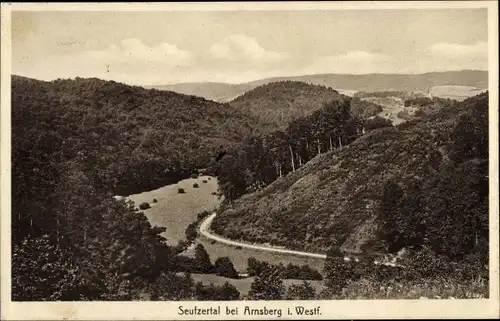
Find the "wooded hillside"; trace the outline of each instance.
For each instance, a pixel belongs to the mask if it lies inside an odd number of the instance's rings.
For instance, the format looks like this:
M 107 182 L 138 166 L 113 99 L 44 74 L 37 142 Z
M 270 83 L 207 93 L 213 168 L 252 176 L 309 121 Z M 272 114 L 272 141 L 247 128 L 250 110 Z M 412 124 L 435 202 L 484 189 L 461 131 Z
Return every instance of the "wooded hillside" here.
M 472 253 L 480 253 L 483 262 L 487 261 L 488 222 L 488 94 L 483 94 L 459 103 L 444 107 L 437 113 L 420 120 L 374 130 L 362 136 L 344 148 L 338 148 L 316 157 L 300 168 L 275 181 L 265 188 L 236 200 L 217 215 L 213 223 L 214 231 L 225 236 L 260 243 L 267 243 L 323 253 L 334 244 L 349 252 L 393 252 L 405 247 L 430 246 L 436 252 L 458 260 Z

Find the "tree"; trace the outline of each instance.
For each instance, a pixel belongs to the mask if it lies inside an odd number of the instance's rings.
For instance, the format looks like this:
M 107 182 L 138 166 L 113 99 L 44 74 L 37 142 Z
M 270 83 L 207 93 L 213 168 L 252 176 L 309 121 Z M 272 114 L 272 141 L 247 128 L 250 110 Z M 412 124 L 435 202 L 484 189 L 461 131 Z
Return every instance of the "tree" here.
M 380 238 L 385 241 L 389 252 L 393 252 L 399 250 L 403 244 L 402 237 L 403 237 L 400 231 L 400 227 L 399 214 L 404 195 L 404 193 L 401 187 L 393 181 L 389 181 L 384 186 L 382 198 L 379 213 L 379 219 L 381 223 L 380 232 Z
M 218 258 L 215 262 L 215 267 L 216 275 L 221 276 L 232 278 L 238 278 L 239 274 L 238 273 L 235 269 L 234 266 L 229 257 L 220 257 L 222 258 Z
M 211 262 L 210 258 L 203 245 L 202 244 L 198 244 L 195 248 L 195 261 L 197 266 L 197 270 L 198 270 L 203 273 L 212 273 L 214 269 L 214 267 Z
M 251 285 L 251 288 L 248 295 L 250 300 L 278 300 L 282 299 L 285 291 L 283 283 L 280 269 L 277 267 L 268 267 L 263 270 L 260 274 L 256 275 L 254 280 Z
M 71 262 L 68 257 L 64 255 L 59 247 L 51 243 L 47 235 L 38 238 L 26 238 L 21 245 L 14 245 L 12 256 L 12 298 L 15 301 L 19 300 L 26 301 L 63 300 L 80 300 L 80 284 L 83 283 L 78 270 Z
M 336 255 L 332 256 L 331 254 L 335 253 L 337 251 L 333 250 L 327 252 L 327 258 L 325 262 L 324 270 L 325 278 L 325 286 L 327 287 L 336 294 L 340 294 L 342 292 L 343 288 L 347 286 L 349 280 L 354 274 L 353 266 L 351 262 L 345 262 L 343 257 Z
M 304 281 L 303 280 L 302 284 L 293 284 L 289 286 L 287 291 L 286 298 L 288 300 L 310 300 L 314 299 L 316 295 L 316 291 L 315 290 L 312 286 L 310 282 Z
M 198 300 L 222 301 L 231 300 L 237 300 L 240 298 L 240 294 L 238 290 L 234 286 L 227 282 L 220 286 L 215 286 L 212 282 L 208 286 L 204 286 L 200 281 L 196 285 L 195 290 L 196 296 Z
M 381 128 L 385 127 L 389 127 L 393 126 L 392 121 L 388 119 L 378 116 L 373 117 L 375 118 L 367 119 L 364 123 L 364 128 L 367 130 L 372 130 Z

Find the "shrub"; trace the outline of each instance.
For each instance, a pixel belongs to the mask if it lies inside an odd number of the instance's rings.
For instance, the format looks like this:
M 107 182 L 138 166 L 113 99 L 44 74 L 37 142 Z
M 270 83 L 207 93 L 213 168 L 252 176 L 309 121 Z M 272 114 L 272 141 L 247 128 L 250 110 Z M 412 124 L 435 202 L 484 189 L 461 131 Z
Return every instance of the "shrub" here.
M 154 198 L 153 201 L 153 203 L 157 203 L 158 202 L 156 198 Z
M 194 222 L 189 224 L 185 231 L 185 234 L 187 241 L 191 242 L 195 240 L 197 238 L 198 234 L 196 228 L 197 225 L 196 222 Z
M 194 179 L 198 178 L 198 173 L 193 173 L 193 175 L 192 173 L 190 177 Z
M 243 248 L 240 246 L 236 246 L 236 250 L 237 248 L 238 250 Z
M 178 193 L 181 194 L 185 193 L 185 190 L 182 188 L 178 188 Z
M 197 270 L 201 272 L 202 273 L 210 273 L 214 272 L 214 267 L 211 263 L 209 255 L 206 251 L 202 244 L 198 244 L 195 249 L 195 255 L 194 259 L 196 263 Z
M 206 180 L 202 180 L 203 183 L 208 183 L 208 181 Z
M 287 279 L 291 279 L 314 280 L 322 280 L 322 275 L 316 270 L 312 268 L 307 265 L 297 266 L 299 265 L 294 265 L 290 263 L 284 268 L 283 277 L 283 278 Z
M 279 269 L 275 266 L 270 266 L 272 267 L 267 267 L 259 274 L 255 278 L 251 285 L 251 288 L 248 294 L 249 300 L 281 300 L 285 293 L 285 289 Z
M 366 130 L 372 130 L 385 127 L 390 127 L 393 125 L 391 120 L 378 116 L 374 116 L 376 117 L 366 120 L 364 126 Z
M 238 290 L 232 285 L 227 282 L 220 286 L 215 286 L 217 285 L 212 284 L 205 286 L 200 282 L 198 282 L 195 287 L 195 292 L 197 300 L 211 300 L 218 301 L 237 300 L 240 298 L 240 294 Z
M 216 192 L 212 192 L 211 195 L 217 195 L 217 193 Z
M 193 186 L 193 188 L 198 188 L 199 187 L 198 183 L 194 183 Z
M 197 220 L 201 220 L 205 218 L 211 214 L 212 213 L 208 211 L 204 211 L 197 214 Z
M 316 294 L 314 289 L 310 283 L 306 281 L 302 281 L 304 282 L 300 285 L 294 284 L 289 287 L 288 288 L 286 296 L 287 301 L 288 300 L 310 300 L 315 298 Z
M 346 262 L 340 257 L 332 257 L 328 256 L 326 261 L 324 270 L 326 275 L 325 279 L 325 286 L 334 293 L 338 294 L 341 293 L 343 288 L 347 286 L 349 280 L 354 277 L 354 273 L 353 266 L 351 262 Z
M 150 204 L 146 202 L 145 202 L 141 204 L 140 203 L 139 208 L 141 210 L 145 210 L 150 208 Z
M 216 275 L 231 278 L 238 278 L 239 274 L 238 273 L 235 269 L 233 264 L 229 257 L 220 257 L 222 258 L 218 258 L 215 262 L 215 271 Z
M 208 177 L 208 180 L 211 180 L 211 177 Z

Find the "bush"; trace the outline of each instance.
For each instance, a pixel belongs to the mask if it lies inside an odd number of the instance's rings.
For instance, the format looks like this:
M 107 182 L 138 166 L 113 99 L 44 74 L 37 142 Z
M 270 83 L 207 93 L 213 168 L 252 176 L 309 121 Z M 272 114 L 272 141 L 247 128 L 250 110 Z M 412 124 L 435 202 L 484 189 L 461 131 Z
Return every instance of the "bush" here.
M 208 180 L 211 180 L 211 177 L 208 177 Z
M 206 180 L 202 180 L 203 183 L 208 183 L 208 181 Z
M 216 275 L 231 278 L 238 278 L 239 274 L 238 273 L 235 269 L 233 264 L 229 257 L 220 257 L 222 258 L 218 258 L 215 262 L 215 271 Z
M 236 250 L 237 249 L 239 250 L 243 248 L 240 246 L 236 246 Z
M 198 188 L 199 187 L 198 183 L 194 183 L 193 186 L 193 188 Z
M 211 195 L 217 195 L 217 193 L 216 192 L 212 192 Z
M 192 173 L 190 177 L 194 179 L 198 178 L 198 173 L 193 173 L 193 175 Z
M 202 244 L 198 244 L 195 249 L 195 255 L 194 259 L 196 264 L 196 269 L 202 273 L 213 273 L 215 269 L 214 265 L 211 263 L 209 255 L 206 251 Z
M 158 202 L 156 198 L 154 198 L 153 201 L 153 203 L 157 203 Z
M 191 242 L 195 240 L 197 238 L 198 234 L 196 228 L 197 225 L 196 222 L 194 222 L 189 224 L 185 231 L 185 234 L 187 241 Z
M 379 116 L 375 116 L 374 118 L 369 119 L 365 121 L 364 128 L 367 130 L 372 130 L 385 127 L 389 127 L 393 126 L 392 121 Z
M 289 287 L 288 288 L 286 296 L 287 301 L 288 300 L 310 300 L 315 298 L 316 294 L 314 289 L 310 283 L 306 281 L 303 281 L 303 283 L 299 285 L 293 284 Z
M 178 193 L 181 194 L 185 193 L 185 190 L 182 188 L 178 188 Z
M 297 266 L 299 265 L 294 265 L 290 263 L 284 268 L 283 277 L 285 279 L 290 279 L 313 280 L 322 280 L 322 276 L 319 271 L 316 270 L 312 268 L 307 265 Z
M 232 285 L 227 282 L 220 286 L 215 286 L 212 282 L 209 286 L 205 286 L 200 282 L 198 282 L 195 287 L 195 292 L 197 300 L 225 301 L 230 300 L 237 300 L 240 298 L 240 294 L 238 290 Z
M 140 203 L 139 208 L 141 210 L 145 210 L 150 208 L 150 204 L 146 202 L 145 202 L 141 204 Z

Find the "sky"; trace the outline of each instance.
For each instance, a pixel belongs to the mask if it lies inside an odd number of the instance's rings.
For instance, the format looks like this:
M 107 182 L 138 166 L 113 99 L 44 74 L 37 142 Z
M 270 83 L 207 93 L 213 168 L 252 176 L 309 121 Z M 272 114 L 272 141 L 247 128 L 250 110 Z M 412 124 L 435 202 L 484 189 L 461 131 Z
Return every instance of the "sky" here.
M 188 82 L 217 82 L 240 83 L 269 77 L 327 73 L 348 74 L 393 73 L 419 73 L 469 69 L 488 70 L 487 43 L 487 9 L 441 9 L 373 10 L 250 11 L 175 11 L 161 12 L 89 11 L 85 12 L 67 11 L 12 11 L 12 74 L 45 80 L 80 77 L 95 77 L 137 85 L 155 85 Z

